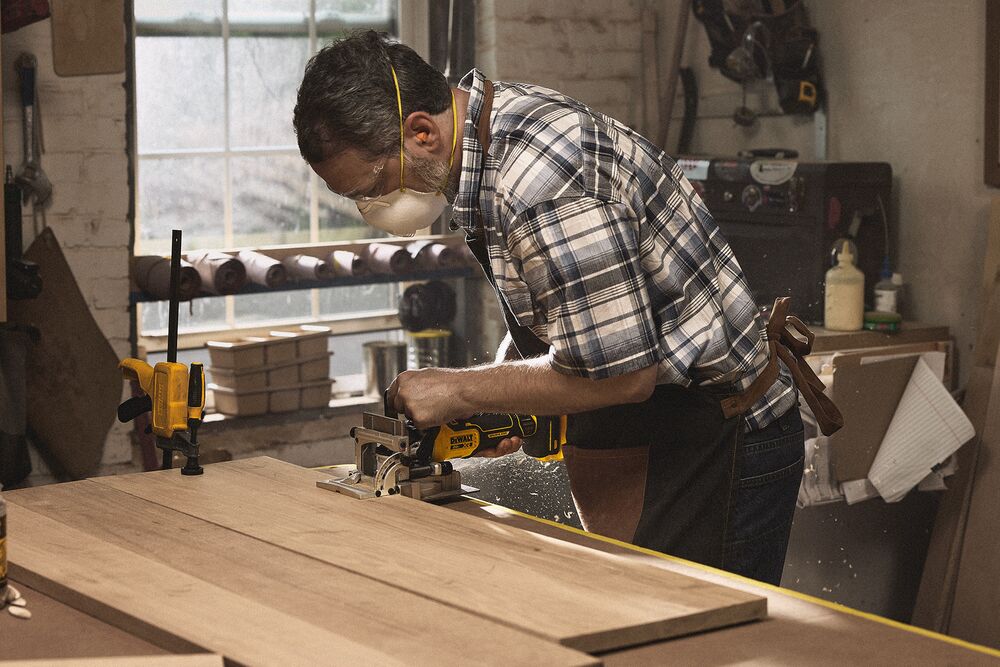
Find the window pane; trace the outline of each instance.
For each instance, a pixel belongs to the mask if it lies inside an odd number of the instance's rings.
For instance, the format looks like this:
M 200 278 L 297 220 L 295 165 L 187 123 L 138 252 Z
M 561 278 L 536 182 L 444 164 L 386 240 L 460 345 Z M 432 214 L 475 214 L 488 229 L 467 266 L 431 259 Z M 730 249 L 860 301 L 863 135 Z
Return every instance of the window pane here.
M 309 0 L 228 0 L 228 15 L 230 24 L 234 26 L 280 24 L 300 24 L 304 34 L 307 30 L 307 23 L 309 11 Z
M 308 39 L 304 37 L 232 37 L 230 41 L 230 140 L 233 147 L 296 147 L 296 141 L 292 125 L 292 114 L 297 90 L 308 55 Z
M 136 61 L 136 91 L 137 139 L 139 153 L 164 150 L 211 148 L 222 148 L 224 144 L 224 79 L 223 40 L 215 37 L 137 37 L 135 41 Z
M 249 326 L 256 322 L 308 318 L 311 314 L 311 299 L 310 290 L 299 289 L 279 292 L 239 295 L 235 296 L 235 323 L 237 327 Z
M 236 157 L 231 159 L 234 242 L 235 246 L 251 246 L 281 244 L 301 244 L 309 242 L 308 166 L 297 155 Z
M 391 32 L 395 32 L 396 0 L 316 0 L 316 18 L 319 32 L 323 33 L 332 32 L 338 32 L 344 28 L 353 28 L 370 27 L 380 30 Z
M 224 158 L 140 158 L 138 174 L 139 235 L 136 241 L 136 254 L 170 254 L 171 229 L 183 229 L 183 248 L 187 250 L 224 247 L 223 224 Z
M 361 285 L 319 289 L 319 305 L 321 317 L 334 316 L 378 310 L 398 307 L 392 297 L 392 285 L 385 283 L 380 284 Z
M 215 327 L 221 328 L 226 326 L 226 320 L 225 297 L 196 298 L 189 302 L 181 303 L 179 309 L 178 328 L 180 332 L 209 329 Z M 169 322 L 169 304 L 166 300 L 159 302 L 148 302 L 140 304 L 141 313 L 140 330 L 145 334 L 162 331 L 166 332 Z
M 319 241 L 326 242 L 349 240 L 364 238 L 381 238 L 389 236 L 386 232 L 371 227 L 364 222 L 354 202 L 331 192 L 321 180 L 317 178 L 319 189 Z
M 137 23 L 150 22 L 175 22 L 183 20 L 204 22 L 221 20 L 222 4 L 221 0 L 134 0 L 134 15 Z

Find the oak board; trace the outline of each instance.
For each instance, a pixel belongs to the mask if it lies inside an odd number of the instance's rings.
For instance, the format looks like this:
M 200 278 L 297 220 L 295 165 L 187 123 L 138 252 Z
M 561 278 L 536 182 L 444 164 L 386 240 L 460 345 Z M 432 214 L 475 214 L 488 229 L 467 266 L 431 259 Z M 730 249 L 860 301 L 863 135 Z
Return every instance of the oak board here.
M 269 543 L 113 489 L 90 480 L 38 487 L 6 494 L 11 505 L 29 507 L 31 511 L 119 549 L 157 563 L 201 580 L 212 590 L 224 590 L 254 604 L 344 638 L 348 645 L 377 647 L 377 654 L 366 658 L 366 663 L 383 654 L 410 664 L 530 664 L 540 662 L 562 665 L 593 664 L 591 657 L 414 594 Z M 16 551 L 11 556 L 20 568 L 42 573 L 47 564 L 26 560 Z M 232 646 L 200 639 L 197 644 L 233 658 Z M 338 653 L 336 657 L 315 655 L 317 663 L 350 662 L 352 653 Z M 245 650 L 252 653 L 257 642 L 274 642 L 273 635 L 240 639 L 248 645 Z M 224 628 L 228 620 L 219 608 L 215 625 Z M 21 541 L 23 532 L 18 522 L 10 529 Z M 76 558 L 58 551 L 53 554 L 56 558 Z
M 397 496 L 361 501 L 315 487 L 315 481 L 328 475 L 264 457 L 211 465 L 200 478 L 183 478 L 175 471 L 95 478 L 95 482 L 381 582 L 582 651 L 598 652 L 759 619 L 766 615 L 766 598 L 522 531 L 490 523 L 423 502 Z

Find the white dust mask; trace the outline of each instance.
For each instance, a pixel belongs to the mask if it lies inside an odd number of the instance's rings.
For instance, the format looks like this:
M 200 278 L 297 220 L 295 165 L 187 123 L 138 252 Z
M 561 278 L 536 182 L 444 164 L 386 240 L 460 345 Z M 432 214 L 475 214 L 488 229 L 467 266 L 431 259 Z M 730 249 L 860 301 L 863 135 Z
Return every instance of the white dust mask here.
M 410 189 L 405 190 L 401 188 L 366 201 L 356 203 L 365 222 L 371 226 L 394 235 L 403 237 L 412 236 L 419 230 L 428 227 L 441 215 L 448 203 L 446 198 L 441 192 L 421 192 Z
M 423 192 L 404 187 L 404 131 L 401 98 L 398 81 L 394 68 L 391 67 L 397 98 L 397 103 L 400 121 L 400 187 L 387 194 L 357 202 L 358 208 L 365 222 L 371 226 L 394 235 L 406 237 L 412 236 L 419 230 L 429 226 L 440 217 L 448 203 L 446 196 L 440 190 L 432 192 Z M 448 166 L 448 173 L 450 177 L 457 140 L 457 110 L 453 92 L 451 102 L 453 117 L 453 134 Z

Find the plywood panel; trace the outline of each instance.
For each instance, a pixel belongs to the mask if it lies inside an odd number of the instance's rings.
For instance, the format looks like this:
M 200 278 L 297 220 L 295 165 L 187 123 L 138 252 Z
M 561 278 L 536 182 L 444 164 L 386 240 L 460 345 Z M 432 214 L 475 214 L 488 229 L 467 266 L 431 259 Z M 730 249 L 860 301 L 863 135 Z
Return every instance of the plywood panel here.
M 183 478 L 173 471 L 100 478 L 93 481 L 175 509 L 283 547 L 582 650 L 601 651 L 762 618 L 767 612 L 764 598 L 566 544 L 511 528 L 494 525 L 438 507 L 397 496 L 361 501 L 314 487 L 325 475 L 263 457 L 210 466 L 203 477 Z
M 374 647 L 409 664 L 455 664 L 472 661 L 478 664 L 592 664 L 591 657 L 482 618 L 263 541 L 87 480 L 6 493 L 9 501 L 80 530 L 93 537 L 189 574 L 268 608 L 341 635 L 357 644 Z
M 180 652 L 200 650 L 215 651 L 243 664 L 307 664 L 322 655 L 336 656 L 345 663 L 406 664 L 374 647 L 363 646 L 344 636 L 320 628 L 180 571 L 116 546 L 15 504 L 8 503 L 8 527 L 12 536 L 8 546 L 12 577 L 97 617 L 166 648 Z
M 29 347 L 27 370 L 27 418 L 34 442 L 56 472 L 77 479 L 93 474 L 101 460 L 106 436 L 115 418 L 116 409 L 122 394 L 122 378 L 117 366 L 119 360 L 95 320 L 59 244 L 52 227 L 46 227 L 25 252 L 25 259 L 37 263 L 44 282 L 43 291 L 38 298 L 9 302 L 10 322 L 36 326 L 41 333 L 39 343 Z

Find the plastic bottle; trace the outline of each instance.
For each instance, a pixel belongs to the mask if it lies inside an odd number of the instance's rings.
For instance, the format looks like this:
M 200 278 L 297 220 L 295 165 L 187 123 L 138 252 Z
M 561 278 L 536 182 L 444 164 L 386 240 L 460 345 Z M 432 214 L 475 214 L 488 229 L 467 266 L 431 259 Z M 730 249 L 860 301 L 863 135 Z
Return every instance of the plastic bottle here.
M 854 257 L 850 248 L 850 244 L 845 242 L 838 256 L 838 264 L 826 272 L 824 328 L 836 331 L 854 331 L 862 329 L 864 316 L 864 274 L 854 264 Z
M 879 312 L 888 313 L 899 313 L 899 298 L 900 286 L 893 279 L 893 274 L 886 259 L 883 265 L 879 281 L 874 287 L 874 310 Z

